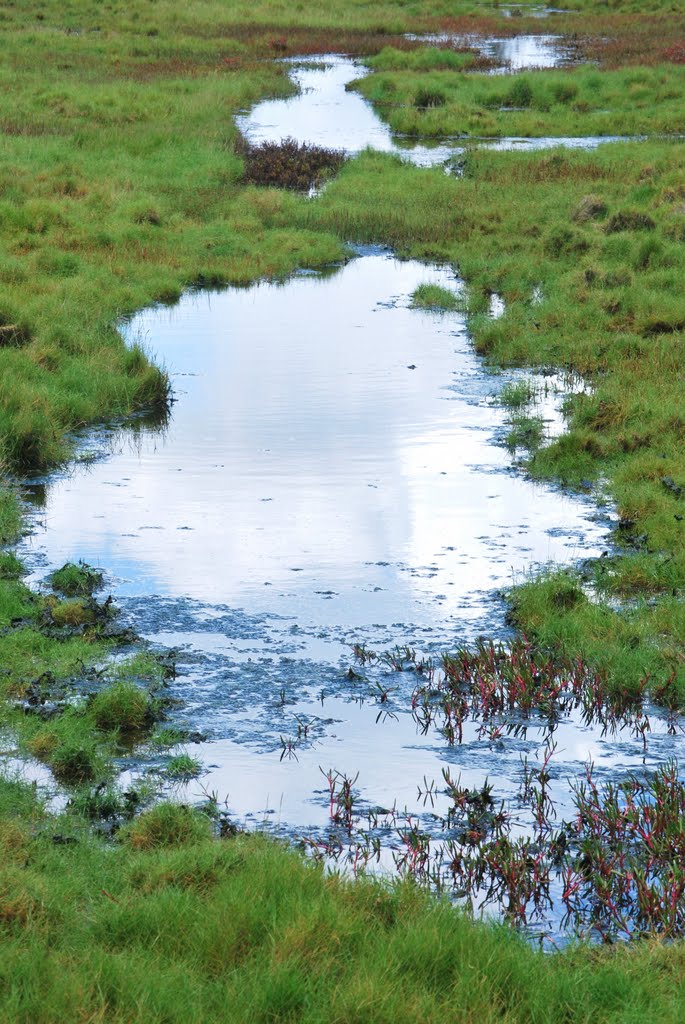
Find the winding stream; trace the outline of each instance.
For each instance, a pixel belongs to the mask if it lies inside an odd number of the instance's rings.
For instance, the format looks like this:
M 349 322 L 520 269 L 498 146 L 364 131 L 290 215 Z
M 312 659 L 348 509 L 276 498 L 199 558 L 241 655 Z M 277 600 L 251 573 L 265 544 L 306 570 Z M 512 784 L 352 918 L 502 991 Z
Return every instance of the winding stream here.
M 291 78 L 299 92 L 291 98 L 266 101 L 236 118 L 238 126 L 247 139 L 254 144 L 277 142 L 287 137 L 303 143 L 344 150 L 349 154 L 356 154 L 369 147 L 378 151 L 394 153 L 419 166 L 442 165 L 476 145 L 498 150 L 540 150 L 560 146 L 577 149 L 592 149 L 609 142 L 622 141 L 620 136 L 552 137 L 529 138 L 507 137 L 488 139 L 416 140 L 393 134 L 360 95 L 346 90 L 346 86 L 368 73 L 362 61 L 342 55 L 327 54 L 317 58 L 289 59 Z M 560 47 L 553 36 L 524 36 L 519 38 L 488 41 L 481 46 L 485 54 L 502 62 L 498 70 L 561 66 L 570 59 L 568 51 Z M 426 41 L 446 41 L 449 37 L 424 37 Z M 458 43 L 471 44 L 472 40 L 459 38 Z
M 449 768 L 477 787 L 487 776 L 501 799 L 510 800 L 519 783 L 522 754 L 534 756 L 543 738 L 538 725 L 495 744 L 468 727 L 462 745 L 449 748 L 436 728 L 422 734 L 407 709 L 414 676 L 397 672 L 390 699 L 380 704 L 373 677 L 363 686 L 350 683 L 351 644 L 361 641 L 378 649 L 408 642 L 433 656 L 459 642 L 506 634 L 500 590 L 538 566 L 597 556 L 606 544 L 608 514 L 589 499 L 530 482 L 514 465 L 502 443 L 507 417 L 493 398 L 516 373 L 491 374 L 473 353 L 463 316 L 411 309 L 410 294 L 423 282 L 459 291 L 462 285 L 448 269 L 395 259 L 385 250 L 365 248 L 345 265 L 243 289 L 187 294 L 175 307 L 144 310 L 122 329 L 127 340 L 141 339 L 170 373 L 177 401 L 165 431 L 144 425 L 103 428 L 84 437 L 71 470 L 28 482 L 36 502 L 32 533 L 21 549 L 36 582 L 69 559 L 107 568 L 109 587 L 130 623 L 151 642 L 177 649 L 179 674 L 170 691 L 185 702 L 173 722 L 206 733 L 207 740 L 187 747 L 207 765 L 203 778 L 186 789 L 192 799 L 214 790 L 237 819 L 298 835 L 326 828 L 329 796 L 319 768 L 356 773 L 363 805 L 394 804 L 421 813 L 416 784 Z M 261 104 L 241 122 L 251 139 L 290 135 L 307 141 L 358 149 L 369 144 L 392 150 L 395 145 L 363 100 L 343 88 L 359 69 L 346 58 L 327 59 L 327 68 L 293 72 L 306 91 L 296 99 Z M 569 782 L 590 758 L 606 776 L 661 761 L 684 746 L 657 714 L 648 746 L 628 729 L 610 734 L 572 714 L 559 724 L 553 786 L 560 813 L 569 810 Z M 562 429 L 558 378 L 539 376 L 540 406 L 551 433 Z M 142 752 L 136 773 L 162 764 L 162 755 Z M 431 163 L 437 151 L 416 147 L 410 158 Z M 340 112 L 331 128 L 331 103 Z

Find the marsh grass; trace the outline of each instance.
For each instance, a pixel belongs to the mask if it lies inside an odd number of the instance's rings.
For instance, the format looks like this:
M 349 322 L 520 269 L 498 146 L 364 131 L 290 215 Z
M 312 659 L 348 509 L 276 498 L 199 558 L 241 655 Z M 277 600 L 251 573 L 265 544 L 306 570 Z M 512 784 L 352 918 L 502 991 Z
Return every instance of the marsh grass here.
M 419 72 L 439 70 L 462 71 L 472 68 L 482 60 L 476 52 L 467 49 L 457 50 L 446 47 L 428 46 L 410 50 L 400 50 L 393 47 L 384 47 L 378 54 L 365 61 L 374 71 L 414 71 Z
M 9 580 L 15 580 L 20 579 L 25 572 L 24 566 L 14 554 L 10 552 L 0 552 L 0 579 Z
M 523 414 L 519 412 L 511 415 L 509 419 L 509 429 L 505 439 L 506 446 L 513 453 L 518 449 L 522 449 L 533 455 L 542 444 L 545 436 L 545 422 L 540 416 Z
M 122 680 L 113 683 L 102 689 L 93 696 L 89 709 L 98 728 L 107 731 L 140 732 L 152 726 L 159 714 L 158 708 L 150 693 L 133 683 Z
M 162 802 L 138 816 L 125 832 L 122 839 L 135 850 L 148 850 L 163 847 L 169 847 L 200 842 L 207 839 L 211 832 L 211 823 L 209 818 L 200 811 L 185 805 L 168 802 Z
M 139 816 L 115 845 L 93 839 L 72 815 L 54 818 L 46 814 L 31 788 L 5 779 L 0 784 L 1 849 L 0 902 L 3 936 L 1 1007 L 6 1022 L 106 1019 L 116 1024 L 209 1024 L 226 1020 L 228 1007 L 232 1021 L 300 1020 L 309 1023 L 331 1020 L 446 1024 L 461 1019 L 579 1024 L 592 1020 L 615 1024 L 629 1020 L 677 1021 L 683 1011 L 677 947 L 648 942 L 636 948 L 575 946 L 562 955 L 542 955 L 506 928 L 474 922 L 442 900 L 431 899 L 410 881 L 390 887 L 362 878 L 352 883 L 339 876 L 328 877 L 294 852 L 255 834 L 213 841 L 210 819 L 178 805 L 163 805 Z
M 248 184 L 289 189 L 306 192 L 319 187 L 339 170 L 346 158 L 342 151 L 304 143 L 289 138 L 277 143 L 266 142 L 258 145 L 243 143 L 237 148 L 244 161 L 243 180 Z
M 505 408 L 513 410 L 519 410 L 531 404 L 537 396 L 538 390 L 534 382 L 530 380 L 518 380 L 506 384 L 501 390 L 497 397 L 498 402 Z
M 69 708 L 55 719 L 43 725 L 40 720 L 28 722 L 26 728 L 22 730 L 25 747 L 31 755 L 48 765 L 57 781 L 68 786 L 77 786 L 105 776 L 108 767 L 105 754 L 94 733 L 91 723 L 75 709 Z
M 465 304 L 463 299 L 450 290 L 434 284 L 423 284 L 418 286 L 412 294 L 410 303 L 413 308 L 447 312 L 452 311 L 464 311 Z
M 20 508 L 16 493 L 0 484 L 0 544 L 6 544 L 17 540 L 21 531 L 21 515 Z
M 355 83 L 355 89 L 374 104 L 393 131 L 410 136 L 513 136 L 522 137 L 603 135 L 682 134 L 684 130 L 685 69 L 674 63 L 652 68 L 628 68 L 601 72 L 592 67 L 498 75 L 460 74 L 441 69 L 429 50 L 422 66 L 416 53 L 398 52 L 391 57 L 381 55 L 370 63 L 372 67 L 385 68 Z
M 58 603 L 54 597 L 33 594 L 18 578 L 24 568 L 14 559 L 10 578 L 0 577 L 0 658 L 2 662 L 0 720 L 12 732 L 20 749 L 45 762 L 59 782 L 70 787 L 105 781 L 112 775 L 112 757 L 123 737 L 127 743 L 144 741 L 150 728 L 163 716 L 166 698 L 156 693 L 173 669 L 166 661 L 145 651 L 114 661 L 107 660 L 117 638 L 109 608 L 104 615 L 96 601 L 77 598 Z M 102 632 L 102 626 L 107 625 L 106 636 Z
M 469 286 L 470 326 L 477 350 L 493 364 L 567 366 L 592 380 L 594 392 L 569 401 L 569 432 L 533 455 L 529 472 L 573 485 L 602 478 L 619 511 L 621 556 L 594 574 L 609 594 L 634 598 L 622 611 L 587 598 L 585 577 L 572 572 L 526 581 L 512 596 L 513 619 L 545 646 L 601 667 L 609 684 L 630 697 L 649 674 L 656 693 L 684 705 L 683 498 L 662 482 L 685 483 L 682 404 L 683 244 L 683 146 L 644 143 L 587 153 L 468 153 L 460 180 L 370 152 L 348 162 L 314 203 L 283 189 L 246 186 L 231 114 L 264 97 L 291 93 L 284 69 L 261 60 L 265 56 L 343 47 L 371 54 L 411 29 L 515 31 L 491 16 L 468 16 L 439 0 L 414 13 L 394 3 L 323 6 L 163 1 L 134 10 L 44 0 L 5 6 L 0 21 L 4 53 L 0 188 L 0 463 L 8 469 L 46 467 L 68 456 L 70 432 L 97 419 L 168 405 L 169 383 L 138 346 L 125 347 L 113 323 L 153 301 L 174 302 L 188 285 L 245 283 L 339 260 L 347 240 L 391 243 L 403 254 L 456 264 Z M 48 603 L 22 586 L 13 562 L 0 582 L 2 722 L 75 793 L 69 819 L 48 817 L 32 789 L 0 779 L 0 920 L 4 940 L 0 979 L 0 1013 L 6 1021 L 209 1022 L 214 1020 L 393 1021 L 612 1021 L 682 1019 L 681 947 L 646 943 L 636 950 L 571 948 L 564 956 L 544 959 L 507 931 L 474 923 L 409 885 L 392 889 L 328 878 L 259 836 L 214 843 L 209 816 L 167 803 L 138 815 L 119 846 L 98 844 L 89 832 L 90 820 L 122 808 L 111 790 L 112 724 L 139 707 L 137 697 L 107 710 L 104 733 L 73 683 L 104 659 L 113 644 L 101 636 L 85 601 Z M 382 113 L 413 131 L 523 132 L 527 134 L 672 129 L 682 122 L 682 74 L 675 64 L 603 76 L 596 69 L 489 79 L 462 71 L 444 52 L 391 58 L 402 70 L 378 72 L 367 82 Z M 617 20 L 593 0 L 571 0 L 573 8 L 602 11 L 594 44 L 591 20 L 583 18 L 584 43 L 619 63 L 637 60 L 642 32 L 649 61 L 678 60 L 682 21 L 671 16 Z M 98 678 L 103 692 L 164 675 L 144 659 Z M 16 496 L 1 492 L 0 543 L 14 539 L 21 529 Z M 16 704 L 46 694 L 56 698 L 48 721 Z M 505 314 L 495 321 L 484 312 L 493 291 L 506 299 Z M 645 8 L 627 0 L 622 11 Z
M 103 585 L 103 573 L 80 560 L 79 563 L 67 563 L 60 569 L 52 573 L 50 580 L 52 589 L 60 592 L 68 597 L 90 596 Z
M 166 768 L 166 772 L 169 778 L 180 781 L 188 781 L 199 776 L 202 772 L 202 762 L 186 753 L 180 753 L 170 758 L 167 763 Z
M 168 726 L 156 730 L 151 736 L 149 741 L 152 747 L 162 749 L 172 747 L 180 743 L 185 739 L 185 735 L 184 731 L 174 727 Z

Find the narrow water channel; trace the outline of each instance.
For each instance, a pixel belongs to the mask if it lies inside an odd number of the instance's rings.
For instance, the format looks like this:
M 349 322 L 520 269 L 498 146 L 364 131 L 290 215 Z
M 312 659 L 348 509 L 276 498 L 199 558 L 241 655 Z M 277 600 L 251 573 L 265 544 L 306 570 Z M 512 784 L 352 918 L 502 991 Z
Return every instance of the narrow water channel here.
M 477 145 L 499 150 L 540 150 L 560 146 L 577 149 L 593 149 L 608 142 L 621 141 L 620 136 L 554 137 L 527 138 L 509 137 L 485 139 L 416 140 L 394 134 L 377 116 L 370 105 L 357 92 L 345 90 L 348 85 L 368 73 L 362 61 L 342 55 L 327 54 L 305 59 L 289 59 L 290 75 L 299 92 L 291 98 L 264 101 L 235 120 L 247 139 L 254 144 L 278 142 L 287 137 L 303 143 L 344 150 L 352 155 L 368 148 L 399 155 L 418 166 L 440 166 Z M 482 44 L 483 53 L 503 63 L 496 70 L 560 66 L 570 59 L 568 50 L 560 47 L 554 36 L 525 36 L 513 39 L 491 40 Z M 425 37 L 427 41 L 446 41 L 449 37 Z M 466 38 L 457 41 L 465 45 L 474 41 Z
M 163 431 L 143 423 L 99 429 L 80 440 L 77 461 L 66 471 L 28 482 L 37 502 L 32 531 L 21 551 L 37 582 L 66 561 L 82 559 L 107 570 L 109 588 L 132 626 L 151 642 L 177 650 L 179 674 L 170 691 L 183 701 L 173 722 L 207 736 L 187 748 L 205 764 L 205 774 L 183 793 L 195 800 L 213 791 L 237 820 L 298 836 L 322 832 L 329 818 L 328 790 L 320 770 L 359 774 L 357 785 L 362 806 L 399 806 L 424 815 L 416 786 L 449 768 L 471 787 L 489 779 L 500 799 L 514 800 L 524 755 L 534 757 L 545 737 L 540 722 L 496 741 L 469 725 L 461 745 L 448 746 L 437 727 L 421 731 L 408 709 L 415 676 L 396 672 L 389 694 L 372 674 L 358 682 L 350 646 L 409 644 L 434 657 L 458 643 L 507 634 L 501 590 L 540 566 L 575 563 L 605 548 L 609 515 L 587 498 L 528 481 L 502 443 L 507 419 L 495 396 L 516 374 L 492 375 L 474 354 L 463 317 L 410 308 L 415 287 L 429 282 L 458 292 L 462 286 L 449 269 L 395 259 L 390 252 L 366 247 L 345 265 L 246 288 L 188 294 L 175 307 L 146 309 L 122 328 L 126 340 L 141 340 L 171 375 L 176 401 Z M 558 725 L 553 787 L 560 814 L 569 810 L 569 783 L 590 759 L 607 778 L 682 751 L 683 740 L 656 714 L 648 744 L 630 729 L 610 731 L 571 712 Z M 378 123 L 360 98 L 343 91 L 354 64 L 341 59 L 313 72 L 322 90 L 259 107 L 242 126 L 253 139 L 266 130 L 328 145 L 332 94 L 355 106 L 335 124 L 336 144 L 354 148 L 362 117 L 378 133 Z M 542 410 L 551 433 L 561 429 L 559 378 L 537 376 Z M 161 766 L 163 756 L 143 750 L 133 774 Z

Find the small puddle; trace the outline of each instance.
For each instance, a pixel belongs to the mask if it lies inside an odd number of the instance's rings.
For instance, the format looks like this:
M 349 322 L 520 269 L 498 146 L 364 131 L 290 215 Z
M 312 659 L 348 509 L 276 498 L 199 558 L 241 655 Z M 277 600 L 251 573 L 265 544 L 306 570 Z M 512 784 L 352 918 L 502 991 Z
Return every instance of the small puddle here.
M 475 146 L 506 150 L 539 150 L 557 147 L 592 149 L 607 142 L 626 141 L 624 137 L 610 136 L 521 138 L 509 137 L 480 139 L 476 137 L 418 141 L 393 134 L 376 115 L 370 104 L 354 91 L 346 91 L 346 86 L 369 73 L 361 61 L 346 56 L 329 54 L 304 60 L 288 59 L 291 78 L 298 88 L 298 94 L 288 99 L 269 100 L 259 104 L 250 112 L 238 116 L 235 121 L 244 135 L 252 144 L 277 143 L 287 137 L 308 144 L 344 150 L 352 156 L 368 148 L 398 155 L 415 165 L 424 167 L 445 165 L 452 158 L 463 154 Z M 533 36 L 491 41 L 482 45 L 496 48 L 489 55 L 508 55 L 509 61 L 519 61 L 518 67 L 529 67 L 529 60 L 550 60 L 545 66 L 556 66 L 564 59 L 551 43 L 533 46 L 532 40 L 555 38 Z

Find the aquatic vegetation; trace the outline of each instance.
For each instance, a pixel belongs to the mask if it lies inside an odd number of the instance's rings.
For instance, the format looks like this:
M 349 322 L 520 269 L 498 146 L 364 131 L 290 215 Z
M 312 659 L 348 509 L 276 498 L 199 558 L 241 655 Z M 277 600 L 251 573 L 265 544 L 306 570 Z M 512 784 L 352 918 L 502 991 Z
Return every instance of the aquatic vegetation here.
M 119 730 L 125 732 L 136 732 L 150 727 L 158 716 L 159 711 L 150 693 L 131 682 L 119 681 L 111 684 L 94 695 L 89 709 L 98 728 L 105 730 Z
M 173 654 L 160 654 L 142 650 L 117 661 L 111 665 L 110 672 L 113 678 L 121 682 L 132 681 L 148 683 L 151 689 L 157 689 L 164 681 L 175 677 L 175 663 Z
M 23 565 L 11 552 L 0 552 L 0 579 L 8 579 L 15 580 L 20 579 L 25 572 Z
M 48 761 L 57 781 L 68 785 L 81 784 L 97 777 L 99 765 L 98 752 L 94 743 L 81 744 L 66 740 L 58 745 L 49 754 Z
M 321 185 L 338 171 L 346 158 L 343 152 L 305 143 L 299 143 L 292 139 L 284 139 L 279 144 L 267 142 L 257 145 L 242 142 L 237 150 L 244 160 L 243 180 L 249 184 L 290 189 L 307 192 Z
M 541 445 L 544 439 L 545 429 L 544 420 L 539 416 L 532 416 L 516 414 L 510 417 L 510 428 L 505 439 L 506 446 L 513 452 L 517 449 L 523 449 L 530 453 L 534 453 Z
M 472 646 L 464 646 L 445 654 L 437 661 L 419 658 L 413 648 L 381 653 L 364 652 L 362 664 L 387 666 L 392 672 L 414 671 L 418 680 L 411 698 L 412 712 L 422 732 L 436 724 L 450 744 L 462 742 L 464 723 L 468 720 L 478 721 L 484 736 L 492 723 L 498 721 L 504 733 L 523 731 L 528 717 L 553 732 L 560 720 L 572 710 L 580 711 L 585 724 L 598 723 L 610 731 L 635 723 L 641 736 L 646 715 L 645 706 L 650 678 L 647 672 L 629 690 L 616 684 L 606 671 L 574 655 L 561 652 L 556 644 L 543 647 L 522 637 L 507 644 L 482 640 Z M 547 600 L 559 609 L 567 610 L 589 603 L 583 591 L 570 574 L 559 573 L 548 581 Z M 674 675 L 661 681 L 657 692 L 662 702 L 671 709 L 678 707 Z
M 161 749 L 175 746 L 183 741 L 186 737 L 186 733 L 182 730 L 172 726 L 168 726 L 157 729 L 150 737 L 149 742 L 153 747 L 157 747 Z
M 549 789 L 555 746 L 549 741 L 537 766 L 524 761 L 518 804 L 530 808 L 532 825 L 529 833 L 520 834 L 515 812 L 498 803 L 487 780 L 481 788 L 468 789 L 443 768 L 443 786 L 425 781 L 418 794 L 434 809 L 438 797 L 448 797 L 448 807 L 442 814 L 432 809 L 429 823 L 396 810 L 368 813 L 366 817 L 351 809 L 343 818 L 331 804 L 332 833 L 324 840 L 308 840 L 305 847 L 319 858 L 349 865 L 355 876 L 368 871 L 389 847 L 398 873 L 438 892 L 451 892 L 474 910 L 497 906 L 508 923 L 538 930 L 542 940 L 554 931 L 553 917 L 562 918 L 564 928 L 578 935 L 607 942 L 657 936 L 672 939 L 685 935 L 685 882 L 681 862 L 685 823 L 685 789 L 676 765 L 670 762 L 644 778 L 632 774 L 617 784 L 596 782 L 591 764 L 586 766 L 584 779 L 574 785 L 574 818 L 559 821 Z
M 202 762 L 186 753 L 181 753 L 169 758 L 165 769 L 168 776 L 173 779 L 181 781 L 186 781 L 196 777 L 202 773 Z
M 0 544 L 6 544 L 17 540 L 21 530 L 21 516 L 16 493 L 10 490 L 6 489 L 4 485 L 0 485 Z
M 518 380 L 506 384 L 501 390 L 497 397 L 498 402 L 506 408 L 515 410 L 519 410 L 524 407 L 529 405 L 536 398 L 537 390 L 535 383 L 529 380 Z
M 135 808 L 135 804 L 123 794 L 116 785 L 103 781 L 94 786 L 90 785 L 84 786 L 72 792 L 67 805 L 68 810 L 74 815 L 93 822 L 117 822 L 131 816 Z

